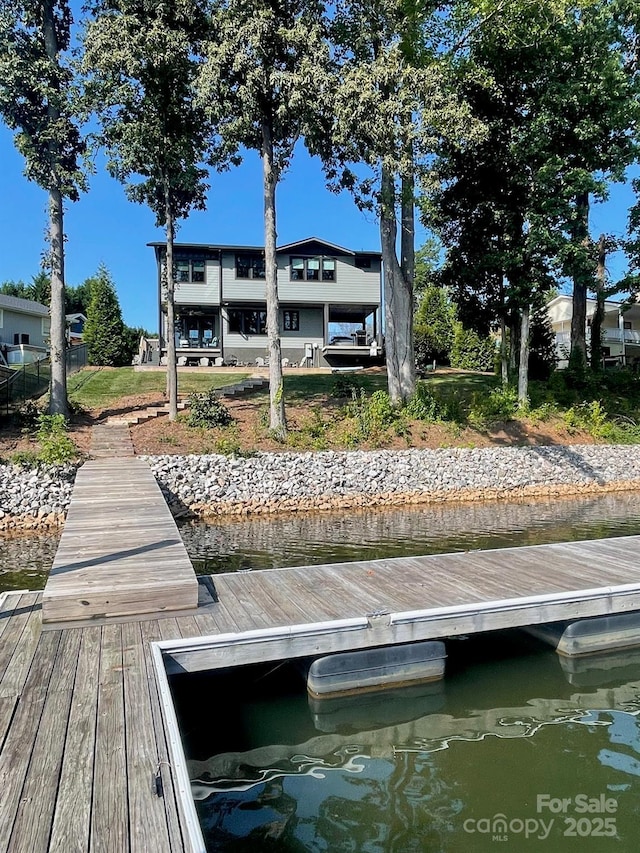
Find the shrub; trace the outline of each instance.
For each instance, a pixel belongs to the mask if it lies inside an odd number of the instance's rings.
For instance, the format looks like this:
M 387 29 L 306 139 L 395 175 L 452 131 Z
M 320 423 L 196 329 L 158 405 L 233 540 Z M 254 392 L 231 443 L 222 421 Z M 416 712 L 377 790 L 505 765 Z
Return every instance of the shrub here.
M 567 426 L 571 429 L 585 429 L 595 437 L 603 437 L 607 428 L 608 418 L 607 413 L 600 401 L 596 400 L 589 402 L 585 402 L 573 406 L 565 412 L 563 418 Z
M 407 415 L 411 418 L 430 423 L 445 419 L 447 415 L 447 406 L 443 405 L 425 383 L 418 383 L 414 394 L 408 403 L 405 410 Z
M 376 436 L 385 428 L 393 424 L 400 416 L 399 409 L 393 406 L 388 393 L 383 390 L 376 391 L 368 398 L 364 388 L 361 388 L 359 395 L 354 388 L 352 392 L 352 400 L 347 409 L 347 414 L 355 419 L 359 438 L 368 439 Z
M 38 460 L 48 464 L 62 464 L 75 458 L 77 454 L 75 446 L 67 434 L 67 425 L 63 414 L 41 414 L 38 419 L 38 426 L 36 437 L 40 447 L 38 454 Z
M 455 322 L 453 342 L 450 357 L 451 366 L 460 369 L 484 371 L 494 371 L 496 352 L 496 347 L 494 339 L 490 337 L 481 338 L 473 329 L 465 329 L 460 322 Z
M 187 422 L 189 426 L 194 427 L 214 428 L 227 426 L 232 423 L 233 419 L 228 409 L 218 398 L 214 389 L 201 393 L 195 393 L 189 396 L 188 400 L 189 406 L 189 411 Z
M 473 423 L 482 424 L 486 422 L 503 421 L 512 420 L 518 409 L 518 401 L 517 390 L 510 386 L 501 386 L 491 390 L 488 394 L 481 396 L 474 396 L 469 418 Z

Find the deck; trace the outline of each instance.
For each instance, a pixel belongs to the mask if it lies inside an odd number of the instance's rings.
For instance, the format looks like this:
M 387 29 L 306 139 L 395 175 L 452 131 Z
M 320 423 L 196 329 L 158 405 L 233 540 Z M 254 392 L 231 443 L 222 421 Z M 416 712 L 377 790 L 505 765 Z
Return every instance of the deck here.
M 219 575 L 199 583 L 201 605 L 190 614 L 168 613 L 100 618 L 85 626 L 42 627 L 42 593 L 9 593 L 0 604 L 0 851 L 78 851 L 149 852 L 190 851 L 189 818 L 177 793 L 184 784 L 172 745 L 171 721 L 163 715 L 160 698 L 163 682 L 153 665 L 162 651 L 169 670 L 229 666 L 247 661 L 382 644 L 395 640 L 447 635 L 582 616 L 640 609 L 640 536 L 615 539 L 460 554 Z M 211 603 L 212 582 L 219 600 Z

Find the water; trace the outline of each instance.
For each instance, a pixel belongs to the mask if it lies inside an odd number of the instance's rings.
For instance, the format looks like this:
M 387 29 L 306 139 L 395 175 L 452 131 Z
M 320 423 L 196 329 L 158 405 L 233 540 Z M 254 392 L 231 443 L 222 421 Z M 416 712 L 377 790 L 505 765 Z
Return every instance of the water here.
M 635 493 L 627 492 L 596 497 L 512 502 L 488 502 L 464 504 L 442 504 L 366 511 L 350 510 L 339 513 L 289 516 L 188 524 L 181 526 L 181 535 L 198 572 L 207 573 L 430 554 L 640 534 L 640 501 Z
M 337 513 L 258 518 L 247 520 L 222 520 L 212 523 L 188 523 L 181 526 L 181 534 L 197 572 L 201 574 L 240 570 L 429 554 L 640 534 L 640 504 L 634 492 L 582 498 L 427 505 L 397 509 L 353 510 Z M 0 589 L 43 589 L 61 533 L 7 535 L 0 532 Z
M 177 677 L 173 684 L 196 805 L 209 851 L 295 852 L 312 851 L 471 853 L 493 850 L 629 852 L 638 850 L 637 818 L 640 789 L 640 652 L 571 664 L 525 635 L 514 631 L 450 642 L 446 681 L 375 696 L 317 702 L 307 698 L 301 676 L 285 666 L 270 673 L 251 667 L 236 672 Z

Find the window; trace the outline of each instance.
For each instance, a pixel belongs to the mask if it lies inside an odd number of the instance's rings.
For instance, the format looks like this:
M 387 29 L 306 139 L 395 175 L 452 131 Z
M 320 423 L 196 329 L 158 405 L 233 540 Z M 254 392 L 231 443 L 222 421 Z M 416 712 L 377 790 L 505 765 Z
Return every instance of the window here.
M 309 258 L 296 258 L 291 258 L 290 275 L 290 281 L 335 281 L 336 277 L 336 259 L 315 257 Z
M 283 331 L 299 331 L 299 311 L 293 311 L 285 310 L 283 313 Z
M 205 283 L 205 261 L 201 259 L 178 258 L 175 263 L 175 281 L 178 283 Z
M 28 333 L 14 333 L 14 345 L 21 345 L 19 344 L 28 345 L 30 342 L 30 337 Z
M 247 279 L 257 279 L 261 280 L 265 278 L 265 261 L 263 256 L 254 254 L 236 254 L 236 278 Z
M 623 329 L 626 330 L 632 330 L 632 322 L 630 321 L 623 321 Z
M 4 327 L 3 326 L 3 310 L 4 309 L 0 308 L 0 328 Z
M 371 258 L 366 256 L 356 255 L 355 260 L 355 264 L 356 268 L 363 269 L 371 269 Z
M 41 317 L 41 332 L 43 337 L 46 338 L 50 336 L 51 326 L 51 321 L 50 317 Z
M 262 310 L 244 309 L 233 309 L 229 311 L 229 331 L 245 335 L 266 335 L 266 311 Z

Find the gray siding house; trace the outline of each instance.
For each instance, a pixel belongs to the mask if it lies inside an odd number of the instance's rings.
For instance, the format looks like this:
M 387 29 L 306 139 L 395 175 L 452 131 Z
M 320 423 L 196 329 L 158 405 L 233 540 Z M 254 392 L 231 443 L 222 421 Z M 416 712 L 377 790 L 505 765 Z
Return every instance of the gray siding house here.
M 4 356 L 9 364 L 35 360 L 45 355 L 48 349 L 50 333 L 50 323 L 49 308 L 41 303 L 16 297 L 0 294 L 0 347 Z
M 380 362 L 382 351 L 380 316 L 381 294 L 381 253 L 354 251 L 313 237 L 277 248 L 282 357 L 292 365 L 309 366 L 363 365 Z M 174 260 L 176 320 L 175 339 L 179 363 L 259 363 L 267 358 L 264 248 L 255 246 L 176 244 Z M 161 353 L 166 354 L 167 329 L 163 282 L 166 244 L 155 242 L 148 244 L 155 249 L 159 300 L 159 325 Z

